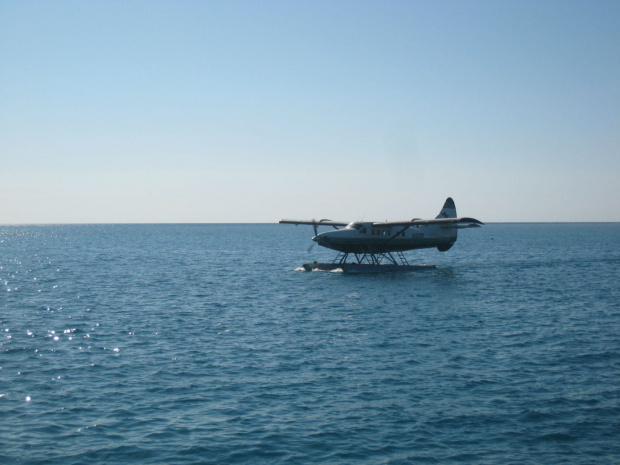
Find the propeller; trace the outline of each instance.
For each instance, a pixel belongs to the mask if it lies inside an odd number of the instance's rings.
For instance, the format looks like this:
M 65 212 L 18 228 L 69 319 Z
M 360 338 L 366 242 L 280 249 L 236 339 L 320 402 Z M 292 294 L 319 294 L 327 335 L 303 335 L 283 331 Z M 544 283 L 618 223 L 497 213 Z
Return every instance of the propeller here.
M 312 223 L 314 230 L 315 236 L 319 235 L 318 230 L 318 225 L 323 222 L 327 222 L 332 220 L 328 219 L 322 219 L 317 222 L 315 218 L 314 220 L 313 218 Z M 307 252 L 310 253 L 314 247 L 316 243 L 316 242 L 313 241 L 311 245 L 308 247 Z M 333 227 L 337 229 L 335 226 Z
M 318 227 L 316 223 L 316 221 L 313 217 L 312 221 L 314 230 L 314 234 L 315 236 L 318 235 Z M 307 249 L 307 253 L 310 253 L 314 247 L 315 243 L 313 240 L 312 242 L 308 248 Z

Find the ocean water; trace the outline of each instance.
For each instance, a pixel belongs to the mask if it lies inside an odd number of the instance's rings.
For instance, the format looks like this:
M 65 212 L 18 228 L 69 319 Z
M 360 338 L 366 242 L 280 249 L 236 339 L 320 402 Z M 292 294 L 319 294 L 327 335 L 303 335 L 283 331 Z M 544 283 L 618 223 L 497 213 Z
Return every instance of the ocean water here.
M 329 261 L 335 254 L 319 247 L 309 250 L 312 227 L 281 225 L 86 225 L 0 226 L 0 464 L 448 464 L 620 464 L 620 224 L 489 224 L 479 229 L 462 231 L 455 246 L 445 254 L 430 250 L 407 253 L 410 263 L 438 264 L 438 269 L 403 273 L 363 274 L 295 271 L 304 261 Z

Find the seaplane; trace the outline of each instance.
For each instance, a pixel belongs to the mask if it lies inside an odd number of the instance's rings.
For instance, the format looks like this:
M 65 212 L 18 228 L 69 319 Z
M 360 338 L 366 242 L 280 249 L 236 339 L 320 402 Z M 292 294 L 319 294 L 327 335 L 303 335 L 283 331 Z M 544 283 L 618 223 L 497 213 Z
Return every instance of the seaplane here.
M 315 234 L 312 240 L 320 246 L 335 250 L 339 253 L 331 263 L 307 263 L 302 266 L 307 271 L 342 271 L 357 272 L 408 271 L 437 267 L 433 265 L 410 265 L 403 252 L 411 250 L 436 247 L 441 253 L 449 250 L 457 240 L 458 229 L 481 227 L 484 223 L 474 218 L 466 217 L 457 217 L 455 203 L 450 196 L 445 202 L 438 216 L 434 219 L 425 220 L 416 218 L 409 221 L 383 222 L 340 222 L 327 219 L 315 220 L 299 220 L 283 219 L 278 222 L 282 224 L 313 225 Z M 318 233 L 318 227 L 330 226 L 335 230 Z

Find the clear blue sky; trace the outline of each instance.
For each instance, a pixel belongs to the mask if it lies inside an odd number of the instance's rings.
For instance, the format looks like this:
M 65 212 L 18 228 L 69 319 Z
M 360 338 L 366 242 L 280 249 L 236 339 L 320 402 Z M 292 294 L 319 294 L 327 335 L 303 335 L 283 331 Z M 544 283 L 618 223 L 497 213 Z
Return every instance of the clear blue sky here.
M 620 221 L 620 1 L 447 1 L 337 1 L 27 1 L 0 0 L 0 223 L 135 222 L 273 222 L 283 217 L 346 220 L 398 220 L 436 215 L 447 195 L 455 199 L 458 213 L 488 221 Z

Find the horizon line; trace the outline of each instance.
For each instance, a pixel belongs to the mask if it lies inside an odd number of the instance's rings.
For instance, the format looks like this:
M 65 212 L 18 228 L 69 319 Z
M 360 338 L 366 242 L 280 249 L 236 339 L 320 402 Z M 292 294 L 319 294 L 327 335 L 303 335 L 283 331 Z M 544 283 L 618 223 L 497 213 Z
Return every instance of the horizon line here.
M 249 225 L 253 224 L 256 225 L 279 224 L 277 221 L 275 222 L 63 222 L 25 223 L 0 223 L 0 227 L 11 226 L 77 226 L 100 225 Z M 604 221 L 595 221 L 575 220 L 571 221 L 565 220 L 563 221 L 485 221 L 483 225 L 496 224 L 609 224 L 620 223 L 620 220 Z

